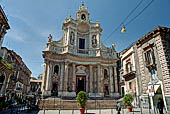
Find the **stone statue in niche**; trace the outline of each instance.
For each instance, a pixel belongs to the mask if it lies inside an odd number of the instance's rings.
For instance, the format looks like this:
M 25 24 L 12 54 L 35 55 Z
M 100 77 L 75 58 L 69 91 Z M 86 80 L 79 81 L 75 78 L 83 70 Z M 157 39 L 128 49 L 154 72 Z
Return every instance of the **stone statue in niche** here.
M 92 38 L 92 46 L 94 49 L 97 45 L 97 40 L 96 35 L 93 35 Z
M 116 44 L 112 43 L 112 49 L 115 49 L 115 45 Z
M 52 35 L 50 33 L 48 37 L 48 42 L 51 42 L 52 40 Z
M 75 36 L 74 32 L 71 32 L 70 37 L 70 44 L 73 45 L 74 44 Z

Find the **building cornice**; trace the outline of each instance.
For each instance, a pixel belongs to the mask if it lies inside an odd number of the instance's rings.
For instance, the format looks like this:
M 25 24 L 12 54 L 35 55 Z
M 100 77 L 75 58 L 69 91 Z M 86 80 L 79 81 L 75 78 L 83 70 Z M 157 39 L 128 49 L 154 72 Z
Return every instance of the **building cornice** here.
M 161 35 L 161 33 L 170 33 L 170 28 L 162 27 L 163 26 L 159 26 L 157 27 L 151 31 L 149 32 L 141 38 L 140 39 L 136 41 L 136 45 L 138 46 L 141 45 L 151 39 L 159 35 Z
M 100 56 L 100 57 L 82 56 L 74 55 L 69 53 L 59 54 L 53 53 L 49 51 L 43 51 L 43 58 L 53 59 L 62 60 L 69 60 L 83 62 L 94 62 L 106 64 L 113 64 L 117 62 L 118 61 L 120 60 L 117 58 L 104 58 Z

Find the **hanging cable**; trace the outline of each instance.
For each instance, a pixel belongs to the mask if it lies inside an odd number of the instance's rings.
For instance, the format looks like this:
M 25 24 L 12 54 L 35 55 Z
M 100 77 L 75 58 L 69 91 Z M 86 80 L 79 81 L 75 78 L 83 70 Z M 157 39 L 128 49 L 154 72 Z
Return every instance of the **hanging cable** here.
M 155 0 L 151 0 L 151 1 L 142 11 L 141 9 L 141 13 L 140 11 L 137 15 L 124 25 L 125 26 L 129 24 L 133 21 L 145 11 L 154 1 Z
M 107 36 L 105 40 L 104 38 L 104 41 L 102 42 L 104 42 L 111 37 L 113 33 L 117 31 L 123 24 L 132 14 L 142 3 L 144 0 L 141 0 L 137 5 L 126 17 L 120 24 L 118 27 L 114 29 L 108 37 Z
M 142 12 L 140 12 L 133 18 L 125 24 L 124 23 L 130 16 L 140 5 L 143 1 L 144 0 L 141 0 L 137 5 L 128 15 L 121 23 L 116 29 L 114 29 L 108 37 L 107 36 L 105 40 L 104 38 L 104 41 L 102 42 L 104 42 L 110 38 L 113 34 L 114 33 L 122 26 L 124 27 L 129 24 L 139 16 L 152 4 L 154 0 L 150 0 L 152 1 L 150 2 L 149 3 L 146 7 L 145 6 L 143 10 L 140 11 Z M 123 24 L 124 24 L 124 25 L 123 26 Z

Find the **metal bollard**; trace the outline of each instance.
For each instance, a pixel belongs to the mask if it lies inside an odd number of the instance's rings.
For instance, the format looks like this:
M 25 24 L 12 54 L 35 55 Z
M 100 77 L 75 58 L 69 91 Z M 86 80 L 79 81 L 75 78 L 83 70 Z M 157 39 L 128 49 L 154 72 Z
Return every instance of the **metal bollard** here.
M 59 109 L 59 114 L 60 114 L 60 110 L 62 109 Z
M 113 110 L 111 108 L 111 114 L 113 114 Z
M 74 114 L 74 105 L 73 107 L 72 114 Z

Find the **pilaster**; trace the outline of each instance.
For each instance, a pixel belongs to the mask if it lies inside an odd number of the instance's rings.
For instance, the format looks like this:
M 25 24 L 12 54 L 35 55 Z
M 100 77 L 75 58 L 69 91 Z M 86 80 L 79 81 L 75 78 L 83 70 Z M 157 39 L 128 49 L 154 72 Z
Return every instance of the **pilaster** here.
M 109 67 L 109 71 L 110 79 L 110 88 L 111 96 L 113 93 L 113 78 L 112 73 L 113 75 L 112 67 Z
M 68 63 L 65 63 L 64 70 L 65 70 L 64 77 L 64 91 L 67 92 L 68 84 Z
M 114 81 L 115 85 L 115 92 L 118 93 L 118 84 L 117 73 L 117 69 L 118 68 L 114 67 L 114 79 L 115 83 Z
M 63 91 L 63 86 L 64 74 L 64 63 L 62 63 L 61 66 L 61 71 L 60 84 L 60 91 Z
M 97 76 L 98 86 L 98 90 L 99 94 L 101 91 L 100 91 L 102 86 L 101 85 L 101 69 L 100 65 L 97 65 Z
M 72 64 L 73 70 L 72 74 L 73 72 L 72 77 L 73 75 L 72 80 L 72 88 L 73 86 L 72 90 L 75 92 L 76 81 L 75 68 L 75 63 Z
M 93 92 L 93 70 L 92 72 L 93 68 L 92 70 L 92 65 L 90 65 L 90 92 Z

